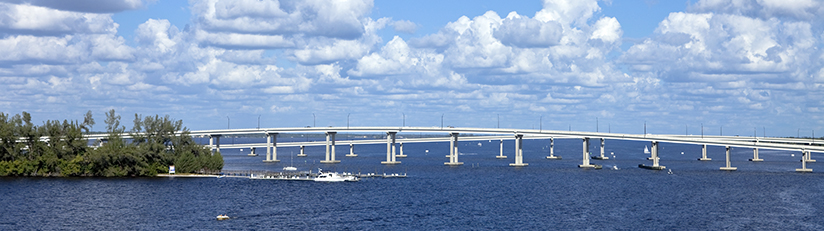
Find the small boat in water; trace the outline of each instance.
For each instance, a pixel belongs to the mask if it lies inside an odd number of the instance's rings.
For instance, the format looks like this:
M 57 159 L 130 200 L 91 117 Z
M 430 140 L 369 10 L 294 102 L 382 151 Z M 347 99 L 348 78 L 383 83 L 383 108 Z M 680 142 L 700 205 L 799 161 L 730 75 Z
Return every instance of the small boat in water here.
M 226 215 L 219 215 L 215 218 L 218 220 L 228 220 L 230 217 Z
M 345 181 L 350 182 L 354 182 L 359 181 L 359 177 L 352 175 L 342 175 L 335 172 L 323 172 L 322 169 L 319 169 L 319 173 L 313 180 L 317 182 L 343 182 Z
M 644 153 L 645 154 L 650 154 L 650 152 L 647 146 L 645 144 Z
M 294 153 L 290 153 L 290 166 L 287 166 L 283 168 L 283 171 L 297 171 L 297 168 L 293 166 L 293 158 L 292 154 Z

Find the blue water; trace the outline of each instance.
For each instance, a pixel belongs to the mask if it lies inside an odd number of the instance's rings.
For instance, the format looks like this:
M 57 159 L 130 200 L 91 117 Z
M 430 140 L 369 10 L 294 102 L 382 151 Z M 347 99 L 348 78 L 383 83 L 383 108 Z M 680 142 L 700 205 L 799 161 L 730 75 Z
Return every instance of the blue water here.
M 606 153 L 614 152 L 616 158 L 593 162 L 605 166 L 600 170 L 578 169 L 581 159 L 581 140 L 556 140 L 556 154 L 563 156 L 564 160 L 547 160 L 547 140 L 524 140 L 524 161 L 530 165 L 519 169 L 507 166 L 513 161 L 514 145 L 512 141 L 505 142 L 505 153 L 510 159 L 495 159 L 499 149 L 498 141 L 460 142 L 460 160 L 465 165 L 457 167 L 443 166 L 449 143 L 405 144 L 402 165 L 386 166 L 380 164 L 385 158 L 385 144 L 355 146 L 358 158 L 343 157 L 350 151 L 346 145 L 337 146 L 339 164 L 322 166 L 324 147 L 306 147 L 307 157 L 289 157 L 298 153 L 298 148 L 278 148 L 280 163 L 270 164 L 262 163 L 266 153 L 258 149 L 258 157 L 247 157 L 248 150 L 223 150 L 226 170 L 278 170 L 292 163 L 301 170 L 321 168 L 349 172 L 408 173 L 408 178 L 370 178 L 350 183 L 325 183 L 290 181 L 253 180 L 238 178 L 0 178 L 0 230 L 109 230 L 113 229 L 146 230 L 225 230 L 229 229 L 282 230 L 399 230 L 484 230 L 488 229 L 573 230 L 585 229 L 606 230 L 820 230 L 824 228 L 824 201 L 824 179 L 819 172 L 804 174 L 793 172 L 800 167 L 800 153 L 760 150 L 761 163 L 751 163 L 752 149 L 734 148 L 732 163 L 739 171 L 727 172 L 718 170 L 724 163 L 724 147 L 709 147 L 710 162 L 697 161 L 702 147 L 694 145 L 660 144 L 661 163 L 674 172 L 638 169 L 636 165 L 649 163 L 642 151 L 647 142 L 607 141 Z M 213 218 L 220 214 L 228 214 L 232 219 L 218 222 Z M 263 139 L 236 138 L 235 142 L 263 142 Z M 810 167 L 818 171 L 824 171 L 820 163 L 810 163 Z M 596 139 L 590 151 L 599 152 Z

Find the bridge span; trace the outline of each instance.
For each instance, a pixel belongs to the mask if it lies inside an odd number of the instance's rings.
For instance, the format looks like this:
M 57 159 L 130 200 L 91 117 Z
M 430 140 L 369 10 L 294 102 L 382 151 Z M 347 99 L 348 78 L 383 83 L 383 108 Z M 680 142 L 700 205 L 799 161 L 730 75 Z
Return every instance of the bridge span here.
M 501 154 L 496 158 L 507 158 L 503 153 L 503 140 L 515 140 L 515 153 L 514 162 L 510 166 L 519 167 L 528 166 L 523 162 L 522 139 L 548 139 L 550 143 L 550 155 L 546 159 L 561 159 L 554 155 L 554 139 L 581 139 L 583 146 L 581 168 L 599 168 L 601 167 L 590 163 L 590 158 L 599 159 L 608 159 L 604 154 L 604 143 L 605 139 L 618 140 L 647 141 L 651 143 L 650 159 L 653 165 L 639 165 L 639 167 L 654 169 L 666 169 L 659 163 L 658 146 L 660 142 L 702 145 L 702 157 L 697 160 L 710 160 L 707 156 L 707 146 L 722 146 L 726 148 L 726 166 L 719 169 L 731 171 L 737 168 L 730 166 L 730 147 L 753 148 L 753 157 L 750 161 L 763 161 L 758 155 L 758 149 L 798 151 L 802 153 L 801 158 L 802 167 L 795 171 L 811 173 L 812 169 L 806 167 L 806 163 L 815 161 L 811 156 L 812 152 L 824 152 L 823 140 L 789 138 L 759 137 L 662 135 L 568 131 L 533 129 L 426 127 L 293 127 L 291 128 L 230 129 L 190 131 L 189 135 L 199 137 L 209 137 L 211 148 L 217 152 L 221 148 L 255 148 L 264 147 L 266 151 L 266 162 L 277 162 L 277 147 L 301 147 L 301 155 L 305 146 L 326 146 L 326 157 L 321 163 L 333 164 L 341 162 L 336 157 L 335 147 L 338 143 L 351 146 L 349 157 L 357 156 L 354 152 L 354 145 L 387 143 L 387 158 L 381 164 L 400 164 L 396 157 L 403 157 L 402 143 L 439 142 L 450 142 L 449 161 L 443 164 L 450 166 L 463 165 L 458 159 L 458 140 L 501 140 Z M 277 143 L 277 136 L 282 133 L 322 133 L 326 135 L 326 141 Z M 266 135 L 266 143 L 230 145 L 220 145 L 220 137 L 232 135 Z M 379 133 L 386 134 L 386 139 L 358 140 L 336 140 L 335 135 L 339 133 Z M 398 133 L 448 134 L 448 137 L 395 139 Z M 601 151 L 599 156 L 590 156 L 589 147 L 590 139 L 599 139 L 601 143 Z M 91 139 L 104 139 L 106 134 L 87 135 Z M 400 154 L 395 152 L 400 142 Z M 129 134 L 124 134 L 123 138 L 130 138 Z M 460 136 L 460 134 L 471 135 L 473 136 Z

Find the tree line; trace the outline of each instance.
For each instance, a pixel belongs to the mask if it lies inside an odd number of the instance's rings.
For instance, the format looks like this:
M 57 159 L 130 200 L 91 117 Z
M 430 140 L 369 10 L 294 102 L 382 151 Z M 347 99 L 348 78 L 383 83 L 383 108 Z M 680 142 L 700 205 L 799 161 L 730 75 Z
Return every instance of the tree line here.
M 45 121 L 39 126 L 32 124 L 30 113 L 24 112 L 13 116 L 0 112 L 0 176 L 99 176 L 112 177 L 135 176 L 154 176 L 160 173 L 168 173 L 168 165 L 175 165 L 177 173 L 219 172 L 223 166 L 223 159 L 219 152 L 212 154 L 210 148 L 196 143 L 181 120 L 174 120 L 167 116 L 143 116 L 135 114 L 132 129 L 128 131 L 120 123 L 121 117 L 112 109 L 106 113 L 105 125 L 108 136 L 103 140 L 96 140 L 90 148 L 89 141 L 82 134 L 89 133 L 95 123 L 91 111 L 87 112 L 82 122 L 65 120 L 53 120 Z M 123 139 L 124 134 L 131 134 L 132 139 Z

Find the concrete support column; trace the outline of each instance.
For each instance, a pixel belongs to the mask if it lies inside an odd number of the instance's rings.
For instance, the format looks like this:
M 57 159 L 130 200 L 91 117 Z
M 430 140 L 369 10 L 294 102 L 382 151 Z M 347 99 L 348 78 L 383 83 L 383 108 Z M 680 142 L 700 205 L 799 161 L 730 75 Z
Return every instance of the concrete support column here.
M 585 137 L 581 139 L 583 140 L 582 145 L 583 146 L 582 151 L 582 157 L 583 155 L 582 164 L 578 166 L 580 167 L 578 168 L 594 168 L 597 166 L 590 164 L 589 149 L 589 137 Z
M 503 155 L 503 139 L 500 139 L 500 151 L 498 156 L 495 157 L 498 159 L 505 159 L 508 157 Z
M 300 157 L 304 157 L 308 155 L 306 154 L 305 153 L 305 146 L 301 145 L 300 147 L 300 151 L 298 155 L 296 156 Z
M 396 161 L 395 149 L 396 135 L 397 131 L 388 131 L 387 134 L 387 160 L 380 163 L 385 164 L 400 164 L 400 161 Z
M 737 170 L 737 167 L 731 167 L 730 157 L 730 153 L 731 149 L 730 146 L 726 146 L 726 167 L 721 167 L 720 170 L 730 171 L 734 171 Z
M 522 143 L 523 134 L 516 134 L 515 137 L 515 148 L 516 146 L 515 154 L 516 152 L 515 159 L 515 163 L 510 163 L 510 166 L 517 167 L 521 167 L 528 166 L 528 164 L 527 163 L 523 163 L 523 141 Z
M 326 158 L 324 161 L 320 161 L 320 163 L 329 164 L 341 163 L 340 162 L 340 160 L 335 160 L 335 138 L 336 132 L 334 131 L 327 131 L 326 134 Z
M 601 159 L 606 160 L 610 158 L 605 156 L 604 157 L 605 151 L 605 139 L 603 138 L 601 138 L 601 146 L 600 153 Z
M 604 138 L 600 138 L 600 155 L 598 156 L 593 156 L 592 159 L 607 160 L 610 158 L 605 156 L 604 157 L 605 147 L 605 140 Z
M 550 140 L 550 155 L 546 157 L 547 159 L 560 160 L 561 158 L 561 156 L 555 156 L 554 153 L 554 137 L 551 137 Z
M 277 159 L 277 137 L 278 133 L 271 133 L 267 132 L 266 134 L 267 138 L 267 158 L 263 161 L 265 162 L 272 163 L 276 163 L 281 161 Z
M 217 134 L 219 135 L 210 135 L 210 147 L 211 145 L 213 150 L 213 154 L 214 156 L 214 152 L 220 152 L 220 139 L 221 135 Z
M 256 149 L 256 147 L 250 147 L 251 153 L 247 155 L 250 156 L 257 156 Z
M 813 163 L 817 161 L 813 159 L 812 160 L 811 152 L 812 151 L 807 151 L 807 162 L 813 162 Z M 811 143 L 810 145 L 812 145 Z
M 345 156 L 348 157 L 357 157 L 358 155 L 354 153 L 354 144 L 350 143 L 350 153 Z
M 266 136 L 266 144 L 267 142 L 266 151 L 266 156 L 265 161 L 267 161 L 271 160 L 271 150 L 272 146 L 271 139 L 271 135 L 267 133 Z
M 642 168 L 656 170 L 662 170 L 666 168 L 665 166 L 659 165 L 659 161 L 658 152 L 659 150 L 658 145 L 658 141 L 652 141 L 652 146 L 650 150 L 651 157 L 647 159 L 649 159 L 653 161 L 653 163 L 650 167 L 650 165 L 639 164 L 639 168 Z
M 403 149 L 403 143 L 400 143 L 398 144 L 399 148 L 399 154 L 395 156 L 397 157 L 395 158 L 404 158 L 408 156 L 404 154 Z
M 653 167 L 657 167 L 660 166 L 659 163 L 658 151 L 659 151 L 658 147 L 658 143 L 657 141 L 653 141 L 652 143 L 652 147 L 651 152 L 653 163 Z
M 754 162 L 760 162 L 764 160 L 762 159 L 760 159 L 759 156 L 758 152 L 758 148 L 753 148 L 753 158 L 748 160 Z
M 702 157 L 697 160 L 704 161 L 709 161 L 712 159 L 707 157 L 707 146 L 708 145 L 704 144 L 702 146 Z
M 806 168 L 806 162 L 808 162 L 807 160 L 809 157 L 809 152 L 805 150 L 801 150 L 802 156 L 802 161 L 801 159 L 802 167 L 801 169 L 796 169 L 797 172 L 812 172 L 812 169 Z
M 451 166 L 456 166 L 461 165 L 464 163 L 462 162 L 458 162 L 458 139 L 459 133 L 450 133 L 451 137 L 450 142 L 450 162 L 443 163 L 446 165 Z
M 214 141 L 214 138 L 211 134 L 209 137 L 209 143 L 210 151 L 211 151 L 213 155 L 215 151 Z M 101 146 L 102 144 L 103 143 L 99 141 L 99 140 L 98 138 L 98 142 Z

